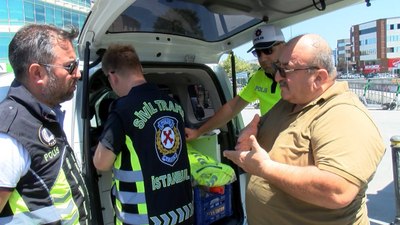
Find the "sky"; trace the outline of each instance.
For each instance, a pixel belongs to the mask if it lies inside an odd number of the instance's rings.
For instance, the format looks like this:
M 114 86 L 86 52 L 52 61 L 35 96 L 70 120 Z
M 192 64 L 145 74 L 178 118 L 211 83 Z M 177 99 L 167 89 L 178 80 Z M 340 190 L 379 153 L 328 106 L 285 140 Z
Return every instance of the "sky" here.
M 350 30 L 351 26 L 379 19 L 395 17 L 400 17 L 400 0 L 371 0 L 371 6 L 367 7 L 365 3 L 357 4 L 320 16 L 293 25 L 282 29 L 284 35 L 287 42 L 292 37 L 306 33 L 315 33 L 320 35 L 327 40 L 332 49 L 335 49 L 337 44 L 337 40 L 342 39 L 350 38 Z M 255 57 L 251 53 L 247 53 L 247 50 L 252 46 L 251 41 L 233 50 L 237 56 L 245 60 L 255 60 Z

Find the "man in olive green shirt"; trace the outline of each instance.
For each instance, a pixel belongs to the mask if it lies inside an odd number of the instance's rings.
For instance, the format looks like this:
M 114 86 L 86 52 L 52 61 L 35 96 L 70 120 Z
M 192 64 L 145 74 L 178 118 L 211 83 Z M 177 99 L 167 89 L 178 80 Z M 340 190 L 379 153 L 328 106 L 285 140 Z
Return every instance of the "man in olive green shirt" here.
M 241 133 L 235 151 L 225 151 L 224 155 L 251 175 L 246 194 L 246 208 L 249 225 L 288 224 L 304 225 L 353 224 L 369 224 L 366 201 L 366 190 L 385 152 L 385 147 L 379 131 L 368 112 L 355 94 L 349 91 L 347 82 L 336 82 L 336 73 L 328 43 L 318 35 L 309 34 L 296 37 L 286 44 L 276 66 L 277 70 L 276 79 L 280 83 L 282 99 L 265 115 L 260 119 L 257 115 Z

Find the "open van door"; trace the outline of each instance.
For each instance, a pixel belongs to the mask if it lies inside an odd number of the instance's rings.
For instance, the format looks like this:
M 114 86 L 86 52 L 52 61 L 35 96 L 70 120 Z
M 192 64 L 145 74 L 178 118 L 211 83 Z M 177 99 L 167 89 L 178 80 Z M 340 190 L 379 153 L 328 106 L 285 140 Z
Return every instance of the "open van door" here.
M 130 44 L 134 46 L 142 63 L 145 76 L 148 81 L 156 84 L 164 91 L 179 101 L 185 112 L 186 127 L 198 127 L 214 114 L 221 106 L 233 97 L 232 85 L 226 73 L 218 64 L 221 56 L 250 41 L 255 27 L 265 23 L 274 24 L 282 28 L 353 4 L 365 2 L 360 0 L 222 0 L 216 1 L 198 0 L 96 0 L 79 37 L 79 55 L 84 61 L 83 82 L 80 82 L 77 92 L 77 111 L 76 115 L 78 131 L 75 139 L 83 152 L 83 167 L 91 195 L 93 224 L 113 224 L 113 211 L 110 200 L 111 174 L 101 173 L 95 170 L 92 164 L 92 156 L 102 124 L 101 115 L 105 111 L 100 106 L 114 97 L 107 79 L 101 71 L 100 62 L 105 50 L 111 43 Z M 201 137 L 199 150 L 205 152 L 216 160 L 234 168 L 237 178 L 231 185 L 229 194 L 223 197 L 230 201 L 226 207 L 204 215 L 203 224 L 246 224 L 244 196 L 247 179 L 246 174 L 229 161 L 221 157 L 223 149 L 234 149 L 237 135 L 244 126 L 240 115 L 236 118 L 215 132 Z M 214 219 L 209 218 L 216 214 L 220 217 Z

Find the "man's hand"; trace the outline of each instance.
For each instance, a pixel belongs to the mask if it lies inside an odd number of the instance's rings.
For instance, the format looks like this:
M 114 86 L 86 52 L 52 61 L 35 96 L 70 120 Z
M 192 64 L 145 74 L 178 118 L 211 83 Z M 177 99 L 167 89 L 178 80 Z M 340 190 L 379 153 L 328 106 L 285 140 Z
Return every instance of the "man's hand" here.
M 201 135 L 197 129 L 185 128 L 185 132 L 186 140 L 188 141 L 193 140 L 197 138 Z
M 250 150 L 252 146 L 252 143 L 249 138 L 252 135 L 256 136 L 258 131 L 258 126 L 260 119 L 259 115 L 257 114 L 255 114 L 252 120 L 240 133 L 238 138 L 237 143 L 235 147 L 235 150 Z
M 101 142 L 99 142 L 96 149 L 93 159 L 93 163 L 96 169 L 100 171 L 109 171 L 112 169 L 116 156 L 113 151 L 104 146 Z
M 8 200 L 12 193 L 12 191 L 6 190 L 0 190 L 0 213 L 1 213 Z
M 223 152 L 224 157 L 228 158 L 245 171 L 251 174 L 259 176 L 263 173 L 264 164 L 271 160 L 268 154 L 262 147 L 260 147 L 254 135 L 249 136 L 249 140 L 251 143 L 251 149 L 244 150 L 244 149 L 238 150 L 240 151 L 227 150 Z

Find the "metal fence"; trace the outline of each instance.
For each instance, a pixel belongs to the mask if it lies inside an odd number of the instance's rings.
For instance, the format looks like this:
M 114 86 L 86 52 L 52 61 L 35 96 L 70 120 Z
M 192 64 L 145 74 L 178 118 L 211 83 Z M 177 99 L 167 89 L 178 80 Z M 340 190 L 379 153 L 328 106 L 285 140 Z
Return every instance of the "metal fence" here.
M 367 105 L 372 104 L 377 105 L 381 105 L 384 107 L 390 107 L 387 109 L 399 109 L 400 104 L 400 100 L 398 96 L 400 91 L 400 78 L 372 79 L 361 79 L 345 80 L 348 82 L 350 90 L 351 90 L 358 95 L 363 103 Z

